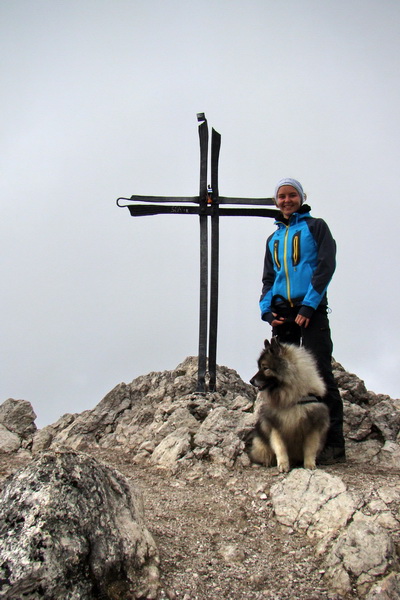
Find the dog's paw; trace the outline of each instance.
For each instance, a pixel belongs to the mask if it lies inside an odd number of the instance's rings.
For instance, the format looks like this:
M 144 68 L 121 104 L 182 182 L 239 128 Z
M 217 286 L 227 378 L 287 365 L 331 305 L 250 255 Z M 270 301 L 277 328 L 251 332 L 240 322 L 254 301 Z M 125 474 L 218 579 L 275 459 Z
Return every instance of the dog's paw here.
M 289 472 L 290 468 L 290 466 L 289 461 L 282 461 L 278 463 L 278 472 L 283 473 L 285 473 Z
M 315 470 L 316 468 L 316 464 L 315 460 L 308 460 L 304 461 L 304 468 L 306 469 Z

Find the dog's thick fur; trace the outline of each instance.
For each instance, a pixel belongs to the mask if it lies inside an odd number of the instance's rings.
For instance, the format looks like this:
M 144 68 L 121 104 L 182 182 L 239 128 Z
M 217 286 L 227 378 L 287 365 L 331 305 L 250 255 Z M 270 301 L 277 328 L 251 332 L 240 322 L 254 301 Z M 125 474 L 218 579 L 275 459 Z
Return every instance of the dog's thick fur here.
M 265 346 L 258 361 L 259 370 L 250 382 L 259 389 L 258 398 L 261 404 L 250 451 L 251 461 L 268 466 L 277 465 L 279 472 L 288 472 L 291 465 L 303 464 L 306 469 L 315 469 L 317 456 L 323 446 L 329 426 L 329 412 L 327 406 L 319 400 L 326 392 L 325 384 L 319 374 L 313 356 L 304 348 L 289 344 L 280 344 L 274 337 L 270 343 L 265 339 Z

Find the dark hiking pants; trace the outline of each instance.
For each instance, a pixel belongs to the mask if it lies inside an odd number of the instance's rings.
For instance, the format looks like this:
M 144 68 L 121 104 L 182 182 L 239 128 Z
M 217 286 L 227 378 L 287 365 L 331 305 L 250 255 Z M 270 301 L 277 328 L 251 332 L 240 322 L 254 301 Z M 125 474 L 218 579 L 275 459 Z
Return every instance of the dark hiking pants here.
M 286 322 L 279 326 L 273 328 L 272 332 L 282 343 L 301 344 L 313 354 L 316 360 L 319 372 L 325 382 L 327 390 L 326 394 L 322 399 L 324 403 L 328 406 L 330 414 L 330 428 L 327 435 L 326 446 L 337 447 L 344 447 L 343 426 L 343 403 L 335 381 L 333 376 L 331 363 L 333 347 L 326 307 L 320 307 L 314 313 L 307 328 L 300 327 L 292 321 Z

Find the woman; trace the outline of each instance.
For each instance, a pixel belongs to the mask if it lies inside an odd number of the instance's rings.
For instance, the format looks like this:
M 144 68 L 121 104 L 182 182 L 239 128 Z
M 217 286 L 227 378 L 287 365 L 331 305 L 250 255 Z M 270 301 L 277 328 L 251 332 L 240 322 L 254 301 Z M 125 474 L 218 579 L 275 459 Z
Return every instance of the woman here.
M 325 221 L 312 217 L 310 213 L 310 207 L 304 203 L 306 198 L 301 184 L 295 179 L 287 178 L 279 181 L 275 190 L 275 202 L 281 213 L 276 220 L 277 230 L 267 239 L 263 278 L 263 286 L 260 304 L 262 319 L 269 322 L 272 327 L 272 333 L 282 342 L 302 345 L 312 352 L 317 362 L 318 368 L 327 388 L 327 392 L 323 399 L 329 408 L 331 425 L 328 434 L 325 447 L 318 460 L 319 464 L 332 464 L 346 461 L 343 432 L 343 403 L 333 376 L 331 363 L 333 346 L 330 333 L 328 314 L 327 288 L 335 270 L 336 244 Z

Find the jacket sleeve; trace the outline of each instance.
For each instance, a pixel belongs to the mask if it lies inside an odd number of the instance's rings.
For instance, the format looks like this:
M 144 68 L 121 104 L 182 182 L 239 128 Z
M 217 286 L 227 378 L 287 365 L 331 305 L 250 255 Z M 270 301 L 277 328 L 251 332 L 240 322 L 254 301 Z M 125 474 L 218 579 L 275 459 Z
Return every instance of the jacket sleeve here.
M 313 312 L 318 307 L 322 300 L 336 268 L 336 243 L 325 221 L 321 219 L 310 219 L 308 225 L 311 233 L 317 245 L 317 264 L 311 279 L 309 287 L 302 303 L 302 308 L 299 312 L 305 316 Z M 312 310 L 303 309 L 303 307 L 308 307 Z
M 263 277 L 262 278 L 263 286 L 259 304 L 261 312 L 261 318 L 266 321 L 270 322 L 273 318 L 271 311 L 272 289 L 275 279 L 275 272 L 271 252 L 269 246 L 270 237 L 269 237 L 266 244 L 266 249 L 264 261 Z

